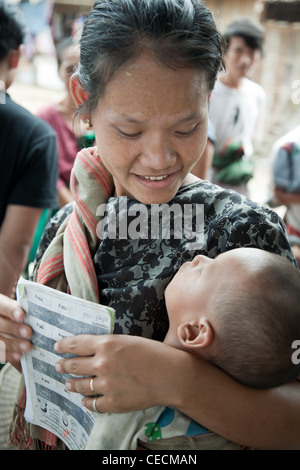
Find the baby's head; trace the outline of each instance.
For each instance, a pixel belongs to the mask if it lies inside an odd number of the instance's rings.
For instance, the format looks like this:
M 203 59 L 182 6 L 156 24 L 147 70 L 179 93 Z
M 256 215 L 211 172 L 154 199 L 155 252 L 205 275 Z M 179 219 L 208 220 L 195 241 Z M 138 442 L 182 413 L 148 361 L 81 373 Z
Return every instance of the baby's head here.
M 187 350 L 215 364 L 241 382 L 256 388 L 267 388 L 280 385 L 293 379 L 300 374 L 300 365 L 292 364 L 292 343 L 300 338 L 300 272 L 285 258 L 254 248 L 240 248 L 223 253 L 212 259 L 199 255 L 191 262 L 184 263 L 167 288 L 165 294 L 170 326 L 165 342 L 179 348 Z

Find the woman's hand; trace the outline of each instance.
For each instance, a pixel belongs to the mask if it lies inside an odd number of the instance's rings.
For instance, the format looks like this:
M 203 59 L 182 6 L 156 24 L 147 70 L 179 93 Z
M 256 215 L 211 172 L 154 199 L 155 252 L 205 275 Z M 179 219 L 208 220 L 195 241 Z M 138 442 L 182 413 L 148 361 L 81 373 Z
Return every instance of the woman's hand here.
M 13 365 L 21 372 L 20 360 L 23 353 L 29 351 L 32 346 L 30 340 L 32 333 L 31 328 L 23 323 L 25 315 L 25 313 L 18 305 L 16 301 L 4 295 L 0 294 L 0 340 L 5 344 L 5 360 L 9 362 Z
M 124 335 L 108 335 L 98 336 L 83 335 L 65 338 L 55 345 L 55 350 L 60 353 L 72 353 L 81 357 L 61 360 L 56 364 L 58 372 L 89 376 L 84 378 L 72 378 L 66 382 L 68 390 L 83 394 L 83 404 L 92 411 L 95 396 L 101 394 L 95 401 L 98 412 L 125 412 L 148 408 L 155 405 L 169 406 L 177 409 L 209 429 L 233 441 L 249 447 L 264 449 L 300 449 L 299 431 L 300 427 L 300 412 L 299 383 L 295 382 L 275 389 L 267 390 L 258 390 L 249 388 L 235 381 L 221 370 L 206 361 L 201 361 L 189 354 L 162 343 L 143 338 Z M 93 377 L 93 394 L 90 388 L 91 377 Z
M 106 335 L 100 336 L 80 335 L 66 338 L 56 343 L 55 350 L 61 354 L 70 353 L 79 356 L 71 359 L 60 360 L 56 365 L 56 370 L 62 373 L 89 376 L 85 378 L 73 378 L 66 381 L 66 386 L 69 391 L 76 392 L 84 395 L 83 404 L 93 412 L 93 403 L 95 395 L 102 395 L 97 398 L 96 407 L 101 412 L 124 412 L 144 409 L 156 405 L 167 405 L 172 406 L 174 391 L 180 389 L 176 372 L 178 363 L 178 355 L 185 353 L 162 343 L 139 337 L 124 335 Z M 94 393 L 90 388 L 91 377 L 95 377 L 92 383 Z

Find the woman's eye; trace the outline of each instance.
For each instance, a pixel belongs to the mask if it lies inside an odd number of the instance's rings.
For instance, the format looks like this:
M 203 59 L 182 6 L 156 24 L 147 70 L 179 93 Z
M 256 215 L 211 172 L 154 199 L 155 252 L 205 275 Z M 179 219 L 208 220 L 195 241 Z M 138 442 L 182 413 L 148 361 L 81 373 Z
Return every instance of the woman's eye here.
M 187 131 L 176 131 L 176 135 L 186 137 L 184 136 L 188 136 L 194 133 L 198 127 L 199 125 L 200 124 L 196 124 L 192 127 L 193 128 Z
M 122 136 L 128 138 L 136 138 L 140 136 L 141 134 L 141 132 L 133 133 L 129 133 L 125 132 L 120 129 L 117 128 L 118 133 Z

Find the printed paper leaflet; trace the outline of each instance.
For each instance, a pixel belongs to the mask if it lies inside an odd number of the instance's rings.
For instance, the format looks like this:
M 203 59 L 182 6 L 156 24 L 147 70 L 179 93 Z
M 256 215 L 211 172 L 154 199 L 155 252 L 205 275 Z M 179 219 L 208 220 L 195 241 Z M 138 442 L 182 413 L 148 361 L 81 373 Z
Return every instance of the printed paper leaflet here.
M 26 388 L 26 402 L 25 419 L 50 431 L 60 438 L 72 451 L 82 449 L 85 445 L 94 423 L 94 413 L 84 408 L 81 404 L 82 395 L 76 393 L 71 393 L 65 387 L 65 382 L 69 375 L 56 373 L 55 364 L 61 357 L 68 357 L 68 355 L 60 356 L 54 350 L 54 343 L 64 337 L 81 334 L 91 334 L 95 335 L 108 334 L 112 332 L 114 317 L 114 310 L 110 308 L 86 301 L 33 282 L 20 278 L 17 287 L 17 297 L 19 304 L 27 314 L 26 323 L 30 325 L 34 332 L 32 339 L 33 347 L 30 352 L 23 355 L 22 364 Z

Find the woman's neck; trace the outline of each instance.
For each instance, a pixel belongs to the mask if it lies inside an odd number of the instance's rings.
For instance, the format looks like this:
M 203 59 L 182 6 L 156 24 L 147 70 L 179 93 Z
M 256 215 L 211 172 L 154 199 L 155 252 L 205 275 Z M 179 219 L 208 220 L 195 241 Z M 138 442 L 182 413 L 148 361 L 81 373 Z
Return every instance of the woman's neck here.
M 191 173 L 188 173 L 188 174 L 184 180 L 183 181 L 181 185 L 181 186 L 185 186 L 193 183 L 201 181 L 198 177 Z

